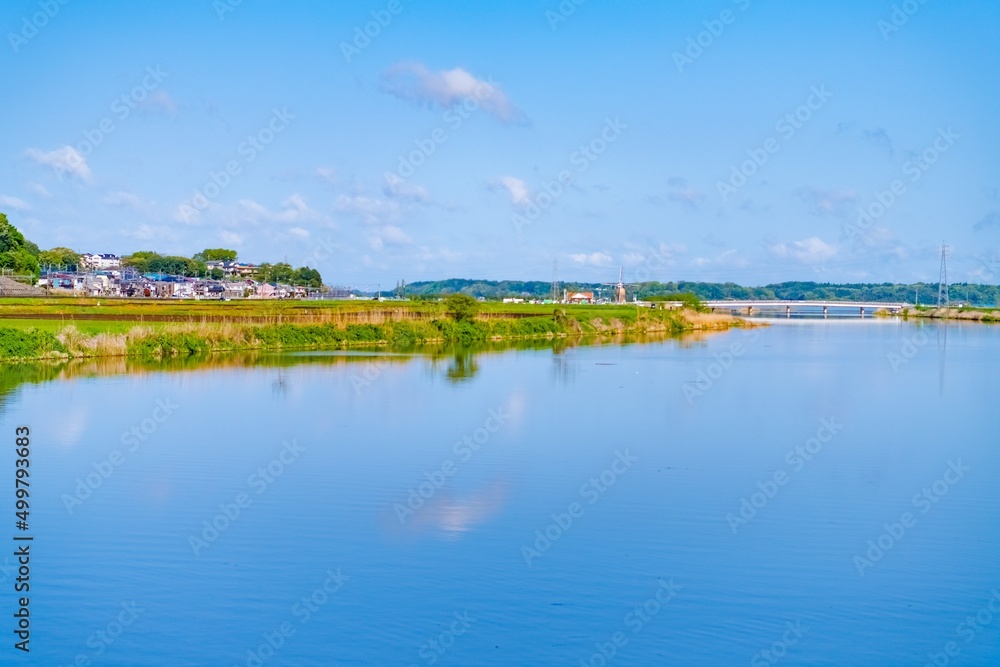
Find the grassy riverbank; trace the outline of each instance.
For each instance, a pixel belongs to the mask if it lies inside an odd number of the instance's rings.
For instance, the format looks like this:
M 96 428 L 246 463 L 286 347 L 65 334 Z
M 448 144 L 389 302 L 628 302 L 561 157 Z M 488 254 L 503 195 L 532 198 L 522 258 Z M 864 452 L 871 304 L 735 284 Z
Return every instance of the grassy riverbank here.
M 981 322 L 986 323 L 1000 323 L 1000 309 L 978 308 L 969 307 L 957 308 L 935 308 L 921 307 L 907 309 L 904 313 L 904 317 L 913 318 L 938 319 Z
M 16 303 L 0 302 L 0 361 L 17 361 L 51 358 L 113 357 L 171 358 L 225 351 L 299 349 L 337 349 L 378 346 L 401 350 L 432 343 L 471 345 L 485 342 L 586 336 L 609 337 L 624 334 L 677 334 L 689 331 L 723 330 L 744 325 L 743 321 L 726 315 L 708 315 L 691 311 L 646 310 L 631 306 L 539 306 L 523 304 L 485 304 L 475 317 L 457 320 L 436 303 L 392 304 L 373 302 L 349 302 L 342 304 L 241 302 L 235 306 L 228 303 L 121 303 L 91 300 L 35 300 Z

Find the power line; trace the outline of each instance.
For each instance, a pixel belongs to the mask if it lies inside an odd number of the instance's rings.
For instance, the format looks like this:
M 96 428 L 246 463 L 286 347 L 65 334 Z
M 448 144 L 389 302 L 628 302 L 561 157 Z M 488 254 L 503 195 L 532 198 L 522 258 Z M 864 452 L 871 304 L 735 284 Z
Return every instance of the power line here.
M 947 272 L 947 255 L 948 249 L 944 242 L 942 244 L 938 299 L 938 307 L 946 306 L 950 304 L 950 299 Z

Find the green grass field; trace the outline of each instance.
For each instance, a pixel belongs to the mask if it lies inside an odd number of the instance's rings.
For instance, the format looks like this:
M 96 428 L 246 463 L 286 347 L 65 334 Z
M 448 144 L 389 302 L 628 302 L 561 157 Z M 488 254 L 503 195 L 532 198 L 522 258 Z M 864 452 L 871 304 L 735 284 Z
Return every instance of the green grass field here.
M 171 318 L 177 321 L 197 322 L 211 318 L 239 323 L 252 320 L 315 323 L 345 319 L 361 321 L 366 317 L 373 319 L 396 317 L 434 318 L 445 316 L 445 306 L 436 302 L 377 301 L 371 300 L 318 301 L 239 300 L 229 301 L 159 300 L 53 297 L 46 298 L 17 299 L 13 298 L 0 299 L 0 327 L 8 317 L 20 320 L 58 318 L 66 324 L 72 323 L 82 330 L 85 321 L 77 318 L 82 316 L 113 320 L 119 315 L 123 321 L 148 323 L 146 319 Z M 595 318 L 614 318 L 626 322 L 635 322 L 638 310 L 634 305 L 601 305 L 505 304 L 498 302 L 482 302 L 480 312 L 483 317 L 498 316 L 551 316 L 556 309 L 565 310 L 568 315 L 582 321 L 589 321 Z
M 130 321 L 112 320 L 33 319 L 29 318 L 17 318 L 9 319 L 0 319 L 0 327 L 11 328 L 21 330 L 35 329 L 56 334 L 68 325 L 74 325 L 82 334 L 93 335 L 104 333 L 126 333 L 139 323 Z M 144 325 L 155 329 L 159 329 L 168 326 L 164 323 L 149 323 Z

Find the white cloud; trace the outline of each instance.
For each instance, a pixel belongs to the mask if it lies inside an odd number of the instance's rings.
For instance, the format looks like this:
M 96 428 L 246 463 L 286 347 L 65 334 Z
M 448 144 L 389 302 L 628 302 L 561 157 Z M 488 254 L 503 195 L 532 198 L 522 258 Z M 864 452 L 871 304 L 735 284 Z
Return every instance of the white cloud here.
M 165 90 L 155 90 L 139 103 L 139 109 L 146 111 L 160 111 L 170 116 L 176 116 L 179 108 L 175 100 Z
M 791 244 L 778 243 L 772 244 L 769 248 L 769 252 L 777 258 L 790 258 L 806 264 L 816 264 L 825 262 L 836 256 L 838 251 L 835 246 L 828 244 L 818 237 L 811 237 L 800 241 L 796 241 Z
M 311 235 L 309 231 L 301 227 L 295 227 L 289 228 L 288 232 L 292 235 L 301 238 L 307 238 Z
M 26 211 L 32 209 L 29 203 L 19 198 L 6 195 L 0 195 L 0 207 L 3 207 L 20 211 Z
M 340 195 L 334 203 L 335 208 L 339 211 L 357 215 L 367 224 L 375 224 L 397 217 L 399 213 L 399 205 L 394 201 L 387 201 L 362 195 L 354 196 Z
M 530 193 L 527 186 L 524 181 L 518 178 L 510 176 L 504 176 L 499 178 L 495 187 L 501 187 L 506 189 L 511 198 L 512 203 L 516 205 L 524 205 L 530 202 Z
M 282 221 L 294 221 L 307 216 L 311 213 L 311 210 L 301 195 L 294 193 L 285 200 L 282 204 L 284 210 L 278 214 L 278 218 Z
M 45 153 L 37 149 L 31 148 L 26 151 L 26 155 L 37 163 L 51 168 L 61 177 L 65 172 L 75 177 L 88 184 L 92 181 L 92 173 L 85 159 L 74 147 L 66 145 L 55 150 Z
M 421 63 L 400 63 L 382 73 L 383 89 L 397 97 L 429 106 L 450 109 L 461 103 L 470 109 L 479 107 L 502 122 L 509 123 L 520 119 L 524 116 L 511 102 L 495 82 L 477 78 L 462 68 L 436 72 L 431 72 Z
M 374 250 L 381 250 L 387 246 L 391 246 L 396 247 L 409 245 L 413 243 L 413 239 L 400 228 L 394 225 L 384 225 L 375 231 L 369 239 L 369 243 Z
M 386 196 L 402 199 L 420 202 L 425 202 L 429 200 L 429 192 L 423 187 L 412 184 L 393 173 L 387 172 L 385 175 L 385 185 L 383 189 Z
M 24 185 L 27 189 L 42 197 L 51 197 L 51 193 L 42 185 L 34 182 L 29 182 Z
M 260 224 L 268 222 L 291 223 L 316 217 L 315 215 L 301 195 L 295 193 L 283 201 L 281 210 L 273 211 L 253 199 L 243 199 L 238 202 L 235 214 L 240 221 Z
M 605 267 L 610 265 L 612 261 L 612 257 L 607 252 L 597 251 L 589 254 L 581 253 L 570 254 L 570 258 L 576 263 L 586 265 L 598 267 Z
M 130 207 L 136 210 L 145 210 L 149 207 L 144 201 L 135 194 L 123 191 L 114 191 L 107 194 L 102 201 L 103 204 L 114 206 L 125 206 Z
M 234 229 L 261 228 L 261 234 L 270 230 L 280 235 L 289 232 L 284 225 L 294 226 L 302 231 L 290 233 L 301 237 L 303 232 L 310 236 L 307 226 L 316 225 L 328 228 L 337 227 L 328 215 L 324 215 L 311 208 L 305 199 L 299 193 L 293 193 L 281 202 L 280 207 L 273 209 L 253 199 L 243 199 L 231 204 L 210 203 L 205 209 L 199 210 L 186 203 L 177 206 L 172 217 L 179 222 L 189 225 L 210 225 L 218 227 Z

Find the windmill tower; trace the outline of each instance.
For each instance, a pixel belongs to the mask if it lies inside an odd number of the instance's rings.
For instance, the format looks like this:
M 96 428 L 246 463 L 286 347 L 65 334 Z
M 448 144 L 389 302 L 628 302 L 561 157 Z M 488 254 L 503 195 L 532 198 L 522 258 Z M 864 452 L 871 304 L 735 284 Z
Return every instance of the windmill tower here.
M 604 285 L 613 287 L 614 301 L 617 304 L 622 304 L 626 303 L 626 288 L 623 279 L 623 267 L 620 267 L 619 281 L 616 283 L 605 283 Z
M 947 273 L 947 246 L 942 242 L 940 274 L 938 298 L 937 303 L 938 307 L 947 306 L 950 301 L 949 289 Z

